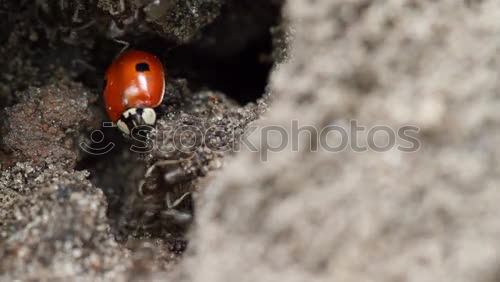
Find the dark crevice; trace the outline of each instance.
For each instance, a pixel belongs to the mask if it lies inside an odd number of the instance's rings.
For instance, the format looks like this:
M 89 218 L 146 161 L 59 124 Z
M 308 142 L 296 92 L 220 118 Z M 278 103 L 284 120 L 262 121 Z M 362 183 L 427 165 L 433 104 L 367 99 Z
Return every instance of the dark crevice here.
M 254 102 L 264 94 L 273 62 L 271 54 L 273 50 L 271 28 L 281 22 L 280 6 L 264 0 L 261 8 L 255 8 L 255 3 L 242 0 L 240 4 L 227 4 L 219 19 L 203 31 L 198 40 L 188 44 L 178 45 L 163 38 L 149 35 L 119 38 L 130 44 L 129 49 L 143 50 L 157 55 L 165 66 L 167 76 L 171 78 L 184 78 L 188 80 L 191 87 L 221 91 L 241 104 Z M 96 39 L 96 44 L 89 64 L 95 67 L 95 70 L 85 70 L 76 78 L 95 90 L 102 88 L 104 72 L 111 62 L 119 53 L 123 46 L 112 40 L 105 38 Z M 238 21 L 234 19 L 234 8 L 243 14 Z M 266 14 L 261 13 L 266 10 Z

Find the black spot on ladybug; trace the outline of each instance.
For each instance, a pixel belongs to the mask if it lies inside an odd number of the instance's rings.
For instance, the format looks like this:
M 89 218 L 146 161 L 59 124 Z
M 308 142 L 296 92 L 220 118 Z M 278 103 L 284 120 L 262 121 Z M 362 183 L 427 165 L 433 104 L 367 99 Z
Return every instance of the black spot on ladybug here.
M 136 71 L 139 72 L 143 72 L 150 71 L 150 69 L 149 64 L 148 64 L 144 62 L 136 64 Z

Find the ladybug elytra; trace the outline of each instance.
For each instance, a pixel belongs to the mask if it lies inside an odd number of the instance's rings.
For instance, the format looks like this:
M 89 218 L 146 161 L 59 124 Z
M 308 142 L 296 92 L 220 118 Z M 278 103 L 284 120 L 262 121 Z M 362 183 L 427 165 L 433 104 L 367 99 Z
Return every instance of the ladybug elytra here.
M 104 100 L 109 118 L 114 122 L 123 133 L 130 135 L 133 128 L 140 125 L 146 125 L 153 126 L 156 121 L 156 115 L 154 108 L 161 104 L 165 90 L 165 75 L 163 67 L 161 63 L 157 57 L 147 52 L 133 50 L 125 52 L 115 59 L 106 72 L 105 79 Z

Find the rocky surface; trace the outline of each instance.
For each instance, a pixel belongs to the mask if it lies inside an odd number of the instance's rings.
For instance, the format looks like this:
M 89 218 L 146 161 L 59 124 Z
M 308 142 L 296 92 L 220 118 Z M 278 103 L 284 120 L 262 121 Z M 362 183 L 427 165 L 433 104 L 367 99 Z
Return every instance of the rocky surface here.
M 109 275 L 125 271 L 123 265 L 128 261 L 126 249 L 120 247 L 110 235 L 106 217 L 106 202 L 102 191 L 92 186 L 88 179 L 88 173 L 62 170 L 58 168 L 39 169 L 27 163 L 18 163 L 9 170 L 4 170 L 0 177 L 1 207 L 0 220 L 2 248 L 0 250 L 0 278 L 4 281 L 19 279 L 31 280 L 55 278 L 67 278 L 77 276 L 84 278 Z
M 83 280 L 262 281 L 498 281 L 499 274 L 497 204 L 500 122 L 498 113 L 500 6 L 496 1 L 371 1 L 289 0 L 284 3 L 282 19 L 279 15 L 280 1 L 227 1 L 129 1 L 107 2 L 76 1 L 72 5 L 37 2 L 34 9 L 16 1 L 0 2 L 0 13 L 12 15 L 0 30 L 0 57 L 6 64 L 0 78 L 0 102 L 4 107 L 0 141 L 0 280 L 61 279 L 78 276 Z M 105 117 L 98 96 L 104 69 L 120 48 L 112 39 L 125 39 L 135 46 L 156 53 L 167 65 L 168 88 L 157 127 L 150 133 L 157 145 L 139 155 L 128 150 L 132 144 L 114 130 L 97 126 Z M 418 127 L 407 140 L 397 134 L 394 147 L 388 150 L 356 151 L 351 137 L 348 147 L 335 153 L 321 145 L 339 144 L 341 135 L 313 138 L 302 131 L 296 144 L 290 143 L 278 152 L 272 152 L 281 131 L 264 131 L 271 126 L 280 126 L 291 135 L 294 119 L 299 126 L 312 126 L 318 130 L 333 125 L 350 130 L 351 121 L 368 128 L 381 124 L 395 131 L 406 126 Z M 116 145 L 106 156 L 86 155 L 75 145 L 92 142 L 92 132 L 101 128 L 106 141 Z M 200 130 L 221 129 L 199 145 L 196 133 L 179 136 L 164 133 L 186 125 Z M 388 142 L 384 136 L 372 136 L 367 129 L 358 130 L 355 141 L 359 146 Z M 413 152 L 402 152 L 410 139 L 417 142 Z M 284 62 L 273 67 L 268 87 L 263 89 L 272 62 Z M 183 199 L 173 212 L 166 200 Z M 67 11 L 58 21 L 45 16 Z M 198 145 L 170 150 L 178 143 Z M 250 134 L 244 146 L 239 142 L 244 134 Z M 171 12 L 183 17 L 170 18 Z

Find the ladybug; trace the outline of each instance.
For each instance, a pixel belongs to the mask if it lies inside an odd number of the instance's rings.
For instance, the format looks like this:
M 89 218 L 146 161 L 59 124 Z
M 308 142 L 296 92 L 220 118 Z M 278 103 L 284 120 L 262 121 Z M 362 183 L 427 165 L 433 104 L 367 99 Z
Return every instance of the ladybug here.
M 149 53 L 142 51 L 132 50 L 123 53 L 112 62 L 107 71 L 105 77 L 104 100 L 108 116 L 125 135 L 130 135 L 133 127 L 144 125 L 153 126 L 156 121 L 156 114 L 154 108 L 161 104 L 165 90 L 165 75 L 163 66 L 157 57 Z

